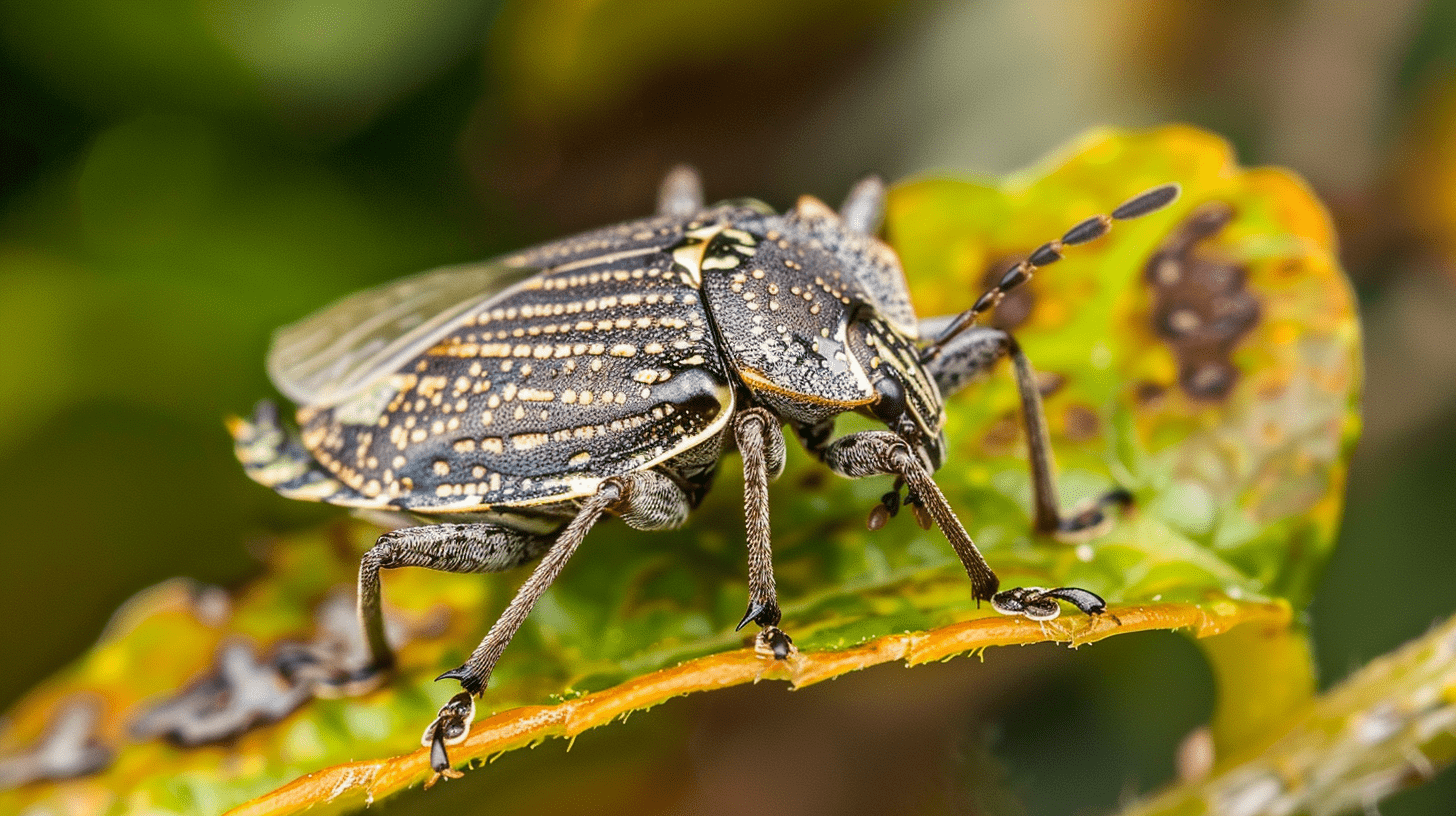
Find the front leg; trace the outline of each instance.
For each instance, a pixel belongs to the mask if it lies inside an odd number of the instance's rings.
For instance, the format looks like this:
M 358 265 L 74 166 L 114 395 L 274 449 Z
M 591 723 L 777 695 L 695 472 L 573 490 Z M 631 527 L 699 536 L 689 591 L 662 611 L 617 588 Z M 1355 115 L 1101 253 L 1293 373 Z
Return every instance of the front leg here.
M 889 431 L 866 431 L 846 435 L 824 448 L 822 459 L 834 472 L 849 478 L 861 478 L 877 475 L 895 475 L 901 477 L 952 545 L 972 581 L 974 595 L 977 600 L 990 600 L 996 593 L 1000 581 L 981 554 L 918 457 L 903 439 Z
M 756 640 L 758 647 L 773 654 L 776 659 L 786 659 L 794 650 L 791 638 L 776 627 L 782 617 L 777 601 L 772 561 L 768 482 L 782 473 L 786 456 L 786 447 L 778 418 L 766 409 L 754 408 L 738 413 L 733 420 L 733 431 L 744 467 L 745 514 L 748 552 L 750 597 L 747 611 L 736 628 L 741 629 L 751 621 L 759 625 L 761 630 Z
M 972 581 L 974 598 L 990 601 L 994 609 L 1002 614 L 1027 616 L 1035 620 L 1049 620 L 1059 614 L 1058 599 L 1072 603 L 1089 615 L 1101 615 L 1107 610 L 1103 600 L 1090 591 L 1073 587 L 1064 587 L 1051 590 L 1016 588 L 998 592 L 999 581 L 950 507 L 943 494 L 908 445 L 899 437 L 887 431 L 866 431 L 845 436 L 826 447 L 823 460 L 837 473 L 852 479 L 884 474 L 901 476 L 952 544 Z

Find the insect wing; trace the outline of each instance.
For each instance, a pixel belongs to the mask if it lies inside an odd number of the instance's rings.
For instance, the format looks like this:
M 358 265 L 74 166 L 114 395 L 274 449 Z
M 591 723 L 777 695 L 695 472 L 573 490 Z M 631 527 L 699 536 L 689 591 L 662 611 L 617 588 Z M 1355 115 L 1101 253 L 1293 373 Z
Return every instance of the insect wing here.
M 540 270 L 495 262 L 443 267 L 353 294 L 275 333 L 267 361 L 268 374 L 279 391 L 300 405 L 323 407 L 342 403 L 392 373 L 431 346 L 472 309 Z

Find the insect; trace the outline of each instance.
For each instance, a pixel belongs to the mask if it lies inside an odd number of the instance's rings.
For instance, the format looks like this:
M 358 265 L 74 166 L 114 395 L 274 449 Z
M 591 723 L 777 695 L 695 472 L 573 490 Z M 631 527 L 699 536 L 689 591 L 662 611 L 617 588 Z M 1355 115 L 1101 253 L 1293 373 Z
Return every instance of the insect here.
M 737 449 L 744 469 L 750 600 L 739 627 L 757 623 L 756 648 L 782 660 L 795 649 L 780 623 L 770 544 L 768 484 L 785 466 L 784 424 L 831 470 L 848 478 L 893 475 L 895 486 L 869 517 L 873 529 L 905 505 L 943 531 L 971 578 L 971 595 L 1003 612 L 1046 621 L 1064 600 L 1093 615 L 1106 610 L 1101 598 L 1082 588 L 998 591 L 997 579 L 930 475 L 945 462 L 944 400 L 1003 357 L 1011 357 L 1029 444 L 1037 532 L 1065 536 L 1088 535 L 1131 497 L 1119 490 L 1071 516 L 1059 512 L 1045 418 L 1030 364 L 1011 334 L 975 322 L 1069 247 L 1097 239 L 1115 222 L 1154 212 L 1177 198 L 1177 185 L 1156 187 L 1038 247 L 958 316 L 918 321 L 896 254 L 877 238 L 886 189 L 875 177 L 857 184 L 838 213 L 809 195 L 784 215 L 752 200 L 705 206 L 697 174 L 679 167 L 662 184 L 656 216 L 541 245 L 485 264 L 443 268 L 358 293 L 276 332 L 267 371 L 280 391 L 298 404 L 296 433 L 284 429 L 272 404 L 261 403 L 250 421 L 234 423 L 238 455 L 253 478 L 286 496 L 353 507 L 393 523 L 360 561 L 357 608 L 370 655 L 367 667 L 338 683 L 356 685 L 384 675 L 394 663 L 381 612 L 379 571 L 410 566 L 453 572 L 494 572 L 541 560 L 465 664 L 439 675 L 462 685 L 424 734 L 436 774 L 453 775 L 446 746 L 463 740 L 493 667 L 535 603 L 598 521 L 611 515 L 640 530 L 675 529 L 700 502 L 727 451 Z M 871 417 L 885 428 L 834 436 L 835 418 L 850 411 Z

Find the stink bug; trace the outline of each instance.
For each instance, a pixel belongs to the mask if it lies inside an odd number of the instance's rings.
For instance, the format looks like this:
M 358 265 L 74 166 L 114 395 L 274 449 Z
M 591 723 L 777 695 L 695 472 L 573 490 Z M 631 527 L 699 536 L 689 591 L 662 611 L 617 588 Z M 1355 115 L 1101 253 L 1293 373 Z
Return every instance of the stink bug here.
M 795 648 L 780 623 L 771 558 L 767 485 L 785 465 L 784 424 L 791 426 L 808 451 L 845 478 L 894 475 L 896 485 L 869 517 L 874 529 L 905 503 L 947 536 L 971 579 L 971 595 L 1002 612 L 1047 620 L 1064 600 L 1093 615 L 1106 611 L 1101 597 L 1081 588 L 997 590 L 999 582 L 930 475 L 944 462 L 944 399 L 1006 355 L 1012 359 L 1029 445 L 1037 532 L 1065 536 L 1089 535 L 1104 523 L 1108 507 L 1131 500 L 1122 490 L 1069 517 L 1059 512 L 1046 426 L 1030 363 L 1010 333 L 974 323 L 1037 269 L 1059 260 L 1065 247 L 1097 239 L 1115 222 L 1155 211 L 1177 198 L 1176 185 L 1153 188 L 1106 214 L 1087 219 L 1016 264 L 966 312 L 948 318 L 917 320 L 896 254 L 876 237 L 886 190 L 874 177 L 857 184 L 838 213 L 808 195 L 785 215 L 750 200 L 705 207 L 697 175 L 684 167 L 662 184 L 657 216 L 542 245 L 485 264 L 443 268 L 350 296 L 276 333 L 267 364 L 278 390 L 298 404 L 298 433 L 286 432 L 269 403 L 233 427 L 238 453 L 251 477 L 287 496 L 358 508 L 397 526 L 364 555 L 359 571 L 358 608 L 370 659 L 358 675 L 336 679 L 353 687 L 379 679 L 394 663 L 381 615 L 379 570 L 413 565 L 451 572 L 494 572 L 540 558 L 540 563 L 464 665 L 441 674 L 463 686 L 424 733 L 436 773 L 452 774 L 446 746 L 463 739 L 495 663 L 536 602 L 598 520 L 610 514 L 643 531 L 678 527 L 702 499 L 727 449 L 738 449 L 744 472 L 750 600 L 740 626 L 756 623 L 758 650 L 783 660 Z M 835 419 L 850 411 L 871 417 L 885 428 L 834 437 Z

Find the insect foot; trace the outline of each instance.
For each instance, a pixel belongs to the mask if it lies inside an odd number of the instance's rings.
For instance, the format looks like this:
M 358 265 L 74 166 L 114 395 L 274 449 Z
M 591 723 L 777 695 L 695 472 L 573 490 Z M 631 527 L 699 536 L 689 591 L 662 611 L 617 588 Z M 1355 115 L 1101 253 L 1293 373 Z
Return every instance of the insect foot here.
M 475 709 L 473 694 L 463 691 L 453 696 L 439 711 L 436 718 L 424 731 L 421 742 L 423 746 L 430 748 L 430 760 L 434 774 L 424 787 L 429 788 L 442 778 L 460 778 L 463 774 L 453 768 L 448 755 L 447 746 L 458 744 L 464 740 L 474 719 Z
M 798 652 L 791 639 L 786 633 L 774 626 L 767 626 L 760 630 L 754 641 L 754 649 L 757 654 L 766 657 L 770 656 L 777 660 L 786 660 Z
M 776 602 L 762 602 L 755 600 L 750 600 L 747 611 L 734 630 L 739 631 L 750 622 L 754 622 L 763 627 L 774 627 L 782 617 Z
M 1074 587 L 1065 587 L 1049 589 L 1040 587 L 1019 587 L 996 593 L 990 600 L 992 608 L 1003 615 L 1018 616 L 1041 622 L 1052 620 L 1060 616 L 1061 610 L 1058 601 L 1067 601 L 1089 616 L 1107 614 L 1106 603 L 1101 597 L 1087 590 Z M 1117 617 L 1109 615 L 1116 622 Z
M 483 693 L 485 686 L 485 681 L 480 677 L 466 664 L 443 673 L 436 677 L 436 681 L 451 679 L 458 681 L 466 694 L 477 695 Z

